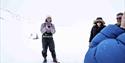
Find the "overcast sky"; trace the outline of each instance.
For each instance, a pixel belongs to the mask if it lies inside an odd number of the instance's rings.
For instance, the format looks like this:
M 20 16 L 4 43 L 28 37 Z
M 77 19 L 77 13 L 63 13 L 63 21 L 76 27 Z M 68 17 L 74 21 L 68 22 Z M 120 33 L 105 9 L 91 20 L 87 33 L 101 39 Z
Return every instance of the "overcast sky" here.
M 35 21 L 33 22 L 39 21 L 43 22 L 46 16 L 48 15 L 52 16 L 54 23 L 56 23 L 57 26 L 66 26 L 74 24 L 74 26 L 77 25 L 85 23 L 92 23 L 94 19 L 99 16 L 103 17 L 103 18 L 107 23 L 111 23 L 113 22 L 114 24 L 116 13 L 121 12 L 123 12 L 125 8 L 125 5 L 124 0 L 1 0 L 1 7 L 2 9 L 6 9 L 10 10 L 10 11 L 15 13 L 18 14 L 24 18 L 29 20 L 30 21 Z

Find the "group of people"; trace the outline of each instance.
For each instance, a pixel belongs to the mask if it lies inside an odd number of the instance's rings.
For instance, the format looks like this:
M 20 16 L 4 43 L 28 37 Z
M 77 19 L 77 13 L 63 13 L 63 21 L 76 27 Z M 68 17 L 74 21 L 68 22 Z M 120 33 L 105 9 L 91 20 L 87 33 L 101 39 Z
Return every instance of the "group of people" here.
M 93 25 L 94 24 L 91 30 L 91 32 L 89 40 L 90 44 L 91 44 L 92 39 L 105 27 L 106 27 L 105 22 L 102 17 L 97 17 L 95 21 L 94 19 Z M 123 15 L 124 14 L 120 12 L 120 14 L 119 12 L 116 16 L 117 23 L 115 25 L 119 26 L 120 28 L 121 20 L 121 19 Z
M 94 25 L 91 31 L 90 39 L 89 41 L 90 43 L 89 48 L 85 56 L 84 63 L 125 63 L 125 12 L 123 13 L 119 13 L 116 15 L 117 23 L 113 25 L 111 25 L 105 26 L 104 24 L 104 20 L 103 22 L 102 18 L 98 17 L 94 23 Z M 102 23 L 101 27 L 98 22 L 101 22 Z
M 118 13 L 116 19 L 117 19 L 117 23 L 114 25 L 110 25 L 106 26 L 104 22 L 102 17 L 97 17 L 91 30 L 91 32 L 89 42 L 90 43 L 89 48 L 85 56 L 84 63 L 125 63 L 125 12 L 123 13 Z M 54 24 L 52 24 L 52 19 L 51 17 L 47 17 L 45 20 L 45 23 L 42 23 L 40 30 L 42 34 L 42 46 L 43 48 L 42 53 L 43 59 L 44 57 L 43 63 L 47 63 L 47 49 L 49 48 L 50 51 L 53 59 L 53 62 L 58 63 L 60 63 L 57 60 L 56 56 L 54 40 L 53 39 L 53 34 L 56 32 Z

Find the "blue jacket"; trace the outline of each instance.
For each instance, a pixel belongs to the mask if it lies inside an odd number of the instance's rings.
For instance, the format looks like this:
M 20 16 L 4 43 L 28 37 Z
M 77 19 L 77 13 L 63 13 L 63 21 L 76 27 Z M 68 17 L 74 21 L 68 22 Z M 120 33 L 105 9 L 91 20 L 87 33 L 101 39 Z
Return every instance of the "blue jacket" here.
M 125 63 L 125 30 L 122 29 L 116 25 L 110 25 L 106 27 L 99 33 L 93 38 L 91 45 L 88 51 L 85 56 L 84 63 Z

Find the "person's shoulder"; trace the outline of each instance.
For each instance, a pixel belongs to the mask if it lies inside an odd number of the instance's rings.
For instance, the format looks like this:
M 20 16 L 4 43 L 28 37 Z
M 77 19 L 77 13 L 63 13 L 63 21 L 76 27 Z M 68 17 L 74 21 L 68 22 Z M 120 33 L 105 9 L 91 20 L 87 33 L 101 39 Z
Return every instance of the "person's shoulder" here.
M 99 28 L 95 25 L 93 25 L 92 29 L 96 29 Z
M 123 32 L 125 30 L 121 29 L 122 28 L 114 24 L 109 24 L 109 25 L 105 27 L 102 31 L 102 32 L 106 31 L 110 32 L 108 31 L 113 32 Z
M 54 23 L 50 23 L 53 25 L 54 25 Z
M 105 29 L 117 29 L 121 27 L 116 26 L 118 25 L 112 24 L 108 24 L 110 25 L 105 26 Z
M 43 23 L 40 25 L 45 25 L 47 23 Z
M 107 25 L 102 25 L 101 28 L 105 28 L 106 26 Z
M 42 23 L 41 25 L 42 27 L 46 26 L 46 23 Z
M 51 24 L 52 26 L 56 26 L 52 23 Z
M 103 27 L 106 27 L 106 25 L 103 25 Z
M 117 25 L 113 24 L 109 24 L 109 25 L 105 27 L 119 27 Z

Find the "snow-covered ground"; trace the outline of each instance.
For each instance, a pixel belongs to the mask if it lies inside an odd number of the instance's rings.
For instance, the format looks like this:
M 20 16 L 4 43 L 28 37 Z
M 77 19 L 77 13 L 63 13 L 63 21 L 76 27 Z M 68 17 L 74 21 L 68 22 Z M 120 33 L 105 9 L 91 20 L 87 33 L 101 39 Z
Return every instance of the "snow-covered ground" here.
M 41 63 L 43 58 L 42 57 L 41 52 L 42 48 L 41 37 L 40 28 L 40 24 L 38 23 L 30 23 L 15 21 L 10 21 L 0 20 L 2 21 L 1 28 L 1 63 Z M 80 29 L 74 28 L 77 30 L 75 30 L 72 28 L 66 27 L 68 28 L 61 27 L 57 27 L 56 30 L 57 30 L 55 35 L 54 33 L 54 38 L 56 47 L 56 51 L 58 60 L 62 63 L 82 63 L 84 58 L 84 56 L 87 50 L 88 46 L 87 38 L 88 38 L 87 34 L 83 33 L 85 31 L 77 31 Z M 35 35 L 36 32 L 39 36 L 39 39 L 35 40 L 31 39 L 36 36 L 33 36 L 31 38 L 30 34 L 32 33 L 34 35 Z M 48 61 L 52 61 L 51 55 L 48 49 Z
M 56 47 L 56 52 L 58 60 L 62 63 L 83 63 L 85 54 L 87 52 L 88 46 L 89 43 L 88 43 L 90 32 L 91 26 L 92 28 L 93 20 L 94 20 L 99 16 L 103 17 L 103 18 L 106 23 L 106 25 L 109 24 L 115 23 L 115 15 L 117 12 L 121 12 L 124 11 L 124 0 L 77 0 L 0 0 L 1 1 L 0 14 L 0 63 L 42 63 L 43 58 L 42 57 L 41 53 L 42 49 L 41 36 L 40 29 L 41 23 L 43 23 L 47 15 L 48 15 L 52 16 L 53 24 L 54 22 L 56 28 L 56 32 L 54 35 L 54 39 Z M 51 62 L 52 60 L 50 53 L 48 49 L 48 61 Z M 37 34 L 38 34 L 39 39 L 35 40 L 31 39 L 36 36 L 34 35 Z M 33 34 L 32 38 L 31 35 L 31 34 Z
M 19 16 L 16 16 L 6 11 L 1 10 L 2 13 L 1 16 L 4 19 L 1 19 L 1 63 L 41 63 L 43 59 L 41 53 L 42 47 L 41 38 L 40 27 L 42 22 L 34 22 L 20 19 L 20 20 L 16 18 Z M 89 32 L 85 31 L 84 32 L 84 28 L 81 28 L 88 24 L 86 24 L 84 25 L 74 26 L 60 27 L 56 27 L 56 33 L 54 35 L 54 39 L 56 47 L 56 52 L 58 60 L 62 63 L 82 63 L 84 58 L 84 56 L 87 50 L 88 46 L 88 38 Z M 48 61 L 51 62 L 52 60 L 51 55 L 48 49 Z M 38 34 L 39 39 L 35 40 L 31 39 L 34 38 L 36 33 Z M 89 30 L 90 29 L 85 29 L 87 30 Z M 33 36 L 30 35 L 33 34 Z M 79 24 L 81 23 L 76 23 Z

